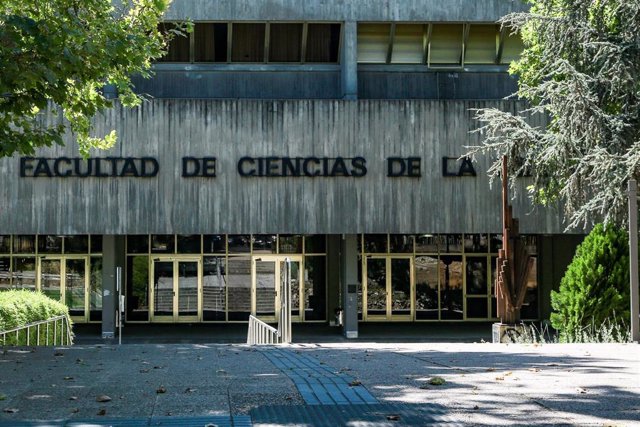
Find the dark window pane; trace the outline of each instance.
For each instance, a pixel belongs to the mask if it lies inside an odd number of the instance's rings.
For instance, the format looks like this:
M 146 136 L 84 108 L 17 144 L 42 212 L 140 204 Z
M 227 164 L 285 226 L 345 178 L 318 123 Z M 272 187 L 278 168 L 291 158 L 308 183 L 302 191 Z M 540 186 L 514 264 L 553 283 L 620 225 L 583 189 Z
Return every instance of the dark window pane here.
M 251 248 L 251 235 L 228 235 L 228 249 L 229 253 L 246 253 L 250 252 Z
M 195 62 L 227 62 L 227 57 L 228 23 L 195 23 L 193 35 L 194 39 L 194 58 Z
M 306 62 L 315 63 L 337 63 L 339 53 L 341 24 L 309 24 L 307 37 Z
M 529 252 L 529 254 L 533 255 L 537 254 L 537 240 L 538 240 L 536 235 L 523 235 L 522 237 Z
M 38 253 L 43 253 L 54 254 L 52 253 L 61 254 L 62 252 L 62 236 L 46 235 L 39 235 L 38 238 Z
M 277 252 L 276 248 L 276 244 L 277 240 L 276 235 L 253 235 L 253 253 L 259 253 L 272 254 Z
M 84 254 L 88 253 L 89 246 L 88 236 L 84 235 L 80 235 L 76 236 L 65 236 L 64 241 L 64 252 L 70 254 Z
M 411 315 L 411 267 L 409 258 L 392 258 L 390 261 L 391 273 L 391 315 Z
M 149 235 L 128 235 L 127 238 L 127 253 L 149 253 Z
M 478 258 L 466 257 L 466 277 L 467 295 L 487 295 L 487 258 Z
M 490 284 L 490 289 L 491 295 L 495 295 L 495 285 L 496 277 L 497 257 L 493 256 L 492 255 L 490 262 L 491 274 L 490 281 L 489 286 Z
M 358 270 L 357 275 L 358 279 L 357 288 L 358 286 L 357 293 L 357 300 L 358 320 L 362 320 L 363 316 L 363 292 L 362 288 L 363 274 L 362 266 L 363 260 L 361 255 L 358 255 Z
M 91 247 L 91 253 L 102 253 L 102 235 L 91 235 L 90 243 Z
M 538 294 L 537 271 L 537 257 L 532 257 L 530 261 L 531 265 L 531 268 L 527 277 L 527 290 L 523 306 L 521 310 L 521 316 L 523 319 L 536 320 L 539 318 L 538 307 Z
M 305 238 L 305 253 L 326 253 L 326 235 L 306 235 Z M 357 238 L 360 239 L 360 235 L 358 235 Z
M 269 62 L 301 62 L 302 29 L 302 24 L 281 23 L 277 24 L 270 24 L 270 45 Z
M 384 258 L 367 258 L 367 306 L 367 316 L 386 316 L 387 304 L 387 293 L 386 280 L 387 276 L 386 261 Z
M 278 235 L 279 244 L 279 253 L 288 254 L 298 254 L 302 253 L 302 235 Z
M 98 257 L 92 257 L 90 261 L 90 293 L 89 297 L 90 309 L 90 321 L 102 321 L 102 315 L 102 258 Z
M 232 25 L 232 62 L 264 62 L 265 24 L 257 23 L 240 23 Z
M 449 234 L 444 236 L 444 248 L 441 249 L 441 252 L 452 253 L 462 253 L 462 235 L 458 234 Z
M 226 321 L 226 288 L 227 278 L 225 256 L 218 257 L 203 257 L 203 321 Z
M 17 254 L 28 253 L 35 253 L 35 244 L 36 240 L 35 236 L 31 235 L 19 235 L 13 237 L 13 253 L 19 253 Z
M 66 265 L 65 276 L 65 286 L 64 299 L 65 303 L 69 309 L 69 314 L 72 316 L 85 316 L 85 305 L 86 299 L 85 282 L 87 277 L 86 264 L 85 259 L 67 259 L 65 263 Z
M 491 253 L 497 253 L 501 248 L 502 250 L 502 234 L 491 234 L 490 239 L 490 249 Z
M 11 273 L 10 264 L 11 258 L 7 256 L 8 257 L 0 257 L 0 291 L 7 289 L 10 289 L 11 285 L 10 283 L 11 277 Z
M 169 43 L 167 47 L 167 54 L 158 60 L 160 62 L 190 62 L 190 49 L 189 34 L 186 33 L 181 35 L 177 34 L 172 34 L 173 38 Z M 159 30 L 164 33 L 169 33 L 177 28 L 176 24 L 168 23 L 161 23 L 159 26 Z
M 314 256 L 310 257 L 305 257 L 305 272 L 304 276 L 305 282 L 304 300 L 305 320 L 326 320 L 326 265 L 324 256 Z
M 429 257 L 425 256 L 415 258 L 416 301 L 416 318 L 420 320 L 430 319 L 434 320 L 438 320 L 438 303 L 439 299 L 438 286 L 438 261 L 437 257 Z
M 151 235 L 151 253 L 174 253 L 175 249 L 175 240 L 173 235 Z
M 463 283 L 462 256 L 440 256 L 440 263 L 441 300 L 441 319 L 446 320 L 463 319 Z
M 197 254 L 201 253 L 201 235 L 177 235 L 177 253 L 192 254 Z
M 34 291 L 36 288 L 35 263 L 35 258 L 25 257 L 13 257 L 13 284 L 13 288 L 26 289 Z
M 418 235 L 415 238 L 415 249 L 416 253 L 438 253 L 439 249 L 444 249 L 445 245 L 444 236 L 428 234 Z
M 486 234 L 465 234 L 464 239 L 465 253 L 488 253 L 488 242 Z
M 10 235 L 0 235 L 0 253 L 10 253 L 11 249 L 10 244 Z
M 488 318 L 488 302 L 486 298 L 478 298 L 468 297 L 467 299 L 466 314 L 467 318 L 482 319 Z
M 203 253 L 226 253 L 226 239 L 225 235 L 203 235 Z
M 367 253 L 387 253 L 387 234 L 364 234 L 364 251 Z
M 127 312 L 126 317 L 126 321 L 148 321 L 149 307 L 148 295 L 149 281 L 149 260 L 148 256 L 127 256 L 127 279 L 126 302 L 126 308 Z
M 390 253 L 413 253 L 413 235 L 390 235 Z
M 244 321 L 248 320 L 251 310 L 251 258 L 240 258 L 228 257 L 227 281 L 228 285 L 228 321 Z
M 492 296 L 491 301 L 491 314 L 492 318 L 497 318 L 497 301 L 495 296 Z

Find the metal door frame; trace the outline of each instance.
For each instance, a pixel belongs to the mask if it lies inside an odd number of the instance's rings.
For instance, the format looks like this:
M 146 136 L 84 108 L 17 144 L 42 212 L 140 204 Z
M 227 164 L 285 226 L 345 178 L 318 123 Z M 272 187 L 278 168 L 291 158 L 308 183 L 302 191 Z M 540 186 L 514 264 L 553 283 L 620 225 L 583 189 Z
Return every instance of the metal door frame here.
M 269 254 L 261 255 L 256 254 L 252 256 L 251 271 L 251 314 L 257 317 L 256 313 L 257 307 L 257 277 L 256 266 L 257 262 L 275 262 L 274 282 L 276 294 L 275 305 L 275 316 L 261 316 L 260 320 L 271 322 L 276 322 L 280 314 L 280 283 L 282 278 L 280 264 L 288 258 L 292 263 L 299 262 L 299 291 L 299 316 L 292 316 L 292 321 L 301 322 L 304 320 L 304 257 L 300 255 Z
M 414 255 L 393 254 L 395 255 L 370 255 L 363 257 L 362 274 L 362 282 L 363 286 L 362 295 L 362 311 L 363 321 L 411 321 L 415 319 L 415 280 Z M 393 259 L 404 259 L 409 260 L 410 294 L 410 313 L 407 315 L 392 315 L 392 285 L 391 264 Z M 385 279 L 386 301 L 386 311 L 385 315 L 368 315 L 368 294 L 368 259 L 385 259 Z
M 202 256 L 184 255 L 175 255 L 165 256 L 159 255 L 150 257 L 149 282 L 149 321 L 153 323 L 170 323 L 193 322 L 202 322 L 202 299 L 203 269 Z M 178 264 L 182 262 L 193 262 L 197 263 L 197 314 L 194 316 L 179 316 L 179 288 L 178 281 L 179 273 Z M 155 277 L 155 271 L 154 264 L 157 262 L 173 262 L 173 288 L 172 315 L 155 315 L 155 291 L 154 287 Z
M 36 292 L 42 292 L 42 261 L 60 261 L 60 302 L 66 306 L 66 260 L 84 260 L 85 267 L 84 288 L 84 315 L 80 316 L 69 315 L 74 322 L 85 323 L 89 322 L 89 307 L 90 303 L 89 299 L 90 285 L 90 255 L 55 255 L 41 255 L 36 257 L 36 269 L 37 273 L 36 278 Z

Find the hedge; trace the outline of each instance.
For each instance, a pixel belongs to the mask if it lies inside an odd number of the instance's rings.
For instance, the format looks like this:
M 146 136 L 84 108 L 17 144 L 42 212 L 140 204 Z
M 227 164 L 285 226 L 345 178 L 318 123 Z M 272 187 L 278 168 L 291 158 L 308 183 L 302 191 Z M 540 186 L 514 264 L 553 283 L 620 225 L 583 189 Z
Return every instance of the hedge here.
M 6 331 L 32 323 L 45 320 L 62 315 L 66 316 L 69 325 L 72 325 L 67 306 L 58 301 L 52 299 L 39 292 L 35 292 L 27 290 L 4 290 L 0 292 L 0 331 Z M 7 337 L 6 345 L 26 345 L 26 333 L 22 333 L 17 341 L 15 335 Z M 34 346 L 36 342 L 36 330 L 33 329 L 29 338 L 29 343 Z M 41 327 L 41 343 L 46 342 L 44 336 L 47 328 Z M 52 344 L 52 338 L 49 338 L 49 343 Z

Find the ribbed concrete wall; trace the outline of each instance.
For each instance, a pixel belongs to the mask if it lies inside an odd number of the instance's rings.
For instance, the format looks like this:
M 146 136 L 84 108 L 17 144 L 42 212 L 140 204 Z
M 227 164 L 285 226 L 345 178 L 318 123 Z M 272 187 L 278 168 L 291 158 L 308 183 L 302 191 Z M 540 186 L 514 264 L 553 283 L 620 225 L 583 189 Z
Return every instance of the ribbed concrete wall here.
M 115 128 L 121 136 L 117 147 L 107 153 L 94 153 L 100 157 L 156 157 L 161 170 L 155 178 L 19 178 L 19 158 L 1 159 L 0 167 L 3 184 L 0 188 L 0 233 L 86 233 L 109 234 L 164 233 L 331 233 L 498 232 L 500 228 L 500 194 L 497 186 L 490 190 L 486 173 L 489 163 L 483 158 L 476 166 L 478 177 L 442 177 L 442 156 L 457 157 L 466 150 L 462 146 L 479 143 L 479 135 L 470 133 L 476 126 L 469 109 L 490 106 L 513 110 L 520 105 L 513 101 L 326 101 L 153 100 L 134 110 L 116 108 L 96 120 L 99 133 Z M 237 173 L 237 163 L 242 156 L 365 157 L 368 171 L 365 177 L 246 178 Z M 550 233 L 562 231 L 557 211 L 532 211 L 521 191 L 516 210 L 523 232 Z M 217 157 L 217 178 L 182 178 L 180 161 L 183 156 Z M 422 161 L 422 178 L 388 178 L 386 161 L 387 157 L 420 157 Z M 37 157 L 77 156 L 73 143 L 64 148 L 58 147 L 39 151 Z
M 174 0 L 165 19 L 217 20 L 221 21 L 236 20 L 240 21 L 263 20 L 274 20 L 299 21 L 306 20 L 329 21 L 412 21 L 416 22 L 439 21 L 493 22 L 511 11 L 524 10 L 527 6 L 518 0 L 324 0 L 320 1 L 298 0 Z

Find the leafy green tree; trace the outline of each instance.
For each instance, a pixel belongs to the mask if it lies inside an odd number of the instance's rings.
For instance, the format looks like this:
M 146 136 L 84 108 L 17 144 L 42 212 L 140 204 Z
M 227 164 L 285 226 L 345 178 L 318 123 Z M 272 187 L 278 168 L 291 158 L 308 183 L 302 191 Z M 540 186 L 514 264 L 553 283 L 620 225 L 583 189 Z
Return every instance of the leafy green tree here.
M 106 148 L 114 144 L 116 139 L 115 131 L 99 137 L 92 136 L 91 117 L 112 106 L 112 100 L 105 97 L 101 90 L 106 84 L 115 86 L 119 101 L 126 106 L 136 106 L 141 100 L 133 91 L 130 76 L 136 74 L 148 76 L 152 61 L 162 56 L 171 34 L 159 32 L 158 25 L 171 0 L 1 0 L 0 5 L 0 157 L 16 153 L 31 154 L 38 147 L 62 143 L 66 128 L 59 116 L 66 118 L 69 129 L 76 135 L 81 153 L 86 154 L 91 147 Z M 48 120 L 42 112 L 47 109 L 51 111 Z
M 606 227 L 599 223 L 578 247 L 576 253 L 561 282 L 559 290 L 551 292 L 551 303 L 554 311 L 551 315 L 551 325 L 559 331 L 561 341 L 570 342 L 580 341 L 584 330 L 608 323 L 620 325 L 628 319 L 630 314 L 629 289 L 629 250 L 627 232 L 613 226 Z
M 482 145 L 470 148 L 468 155 L 485 154 L 495 156 L 496 160 L 489 173 L 493 178 L 500 176 L 500 157 L 507 154 L 512 187 L 520 173 L 526 172 L 532 176 L 530 195 L 535 202 L 546 204 L 561 201 L 569 228 L 587 225 L 602 221 L 623 224 L 626 220 L 626 184 L 630 177 L 640 177 L 640 8 L 640 0 L 529 0 L 532 6 L 529 12 L 506 15 L 501 21 L 502 25 L 521 34 L 525 47 L 520 60 L 512 64 L 510 71 L 518 76 L 518 97 L 528 101 L 529 109 L 515 113 L 491 109 L 479 109 L 476 114 L 481 124 L 479 130 L 484 137 Z

